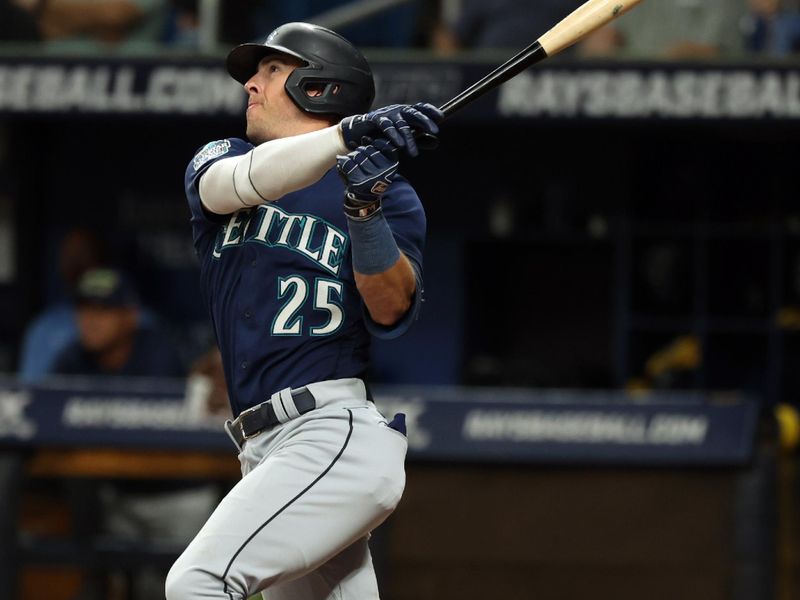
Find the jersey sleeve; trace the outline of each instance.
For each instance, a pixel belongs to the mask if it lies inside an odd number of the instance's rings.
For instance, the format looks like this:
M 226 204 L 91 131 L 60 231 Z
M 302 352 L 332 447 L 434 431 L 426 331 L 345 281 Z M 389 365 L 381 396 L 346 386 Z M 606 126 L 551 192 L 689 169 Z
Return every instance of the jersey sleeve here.
M 197 151 L 187 167 L 185 174 L 185 190 L 191 214 L 191 220 L 195 242 L 205 230 L 218 224 L 213 215 L 205 210 L 201 203 L 199 192 L 199 185 L 200 179 L 210 166 L 221 159 L 243 155 L 253 149 L 253 145 L 241 139 L 235 138 L 229 138 L 208 143 Z
M 421 202 L 416 192 L 402 176 L 396 176 L 395 180 L 385 194 L 382 201 L 382 210 L 400 250 L 408 259 L 414 271 L 416 280 L 416 291 L 410 308 L 400 321 L 390 326 L 383 326 L 373 321 L 365 309 L 364 313 L 365 323 L 368 331 L 374 336 L 381 339 L 392 339 L 400 336 L 410 329 L 418 316 L 423 298 L 423 255 L 426 231 L 426 216 Z

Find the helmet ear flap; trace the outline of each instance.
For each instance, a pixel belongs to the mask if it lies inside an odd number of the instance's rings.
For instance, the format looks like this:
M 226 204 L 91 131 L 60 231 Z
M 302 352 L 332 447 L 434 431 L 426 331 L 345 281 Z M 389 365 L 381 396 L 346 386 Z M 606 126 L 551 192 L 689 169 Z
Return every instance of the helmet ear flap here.
M 326 87 L 324 91 L 323 96 L 334 96 L 338 94 L 341 89 L 341 85 L 335 82 L 329 82 Z
M 286 80 L 285 89 L 290 98 L 304 111 L 314 114 L 324 114 L 342 117 L 368 110 L 374 95 L 374 89 L 370 73 L 369 86 L 360 85 L 360 82 L 353 81 L 352 73 L 343 73 L 335 71 L 331 66 L 323 73 L 316 67 L 298 67 Z
M 310 98 L 328 98 L 337 95 L 341 89 L 341 84 L 334 82 L 312 81 L 305 81 L 301 86 L 302 91 Z

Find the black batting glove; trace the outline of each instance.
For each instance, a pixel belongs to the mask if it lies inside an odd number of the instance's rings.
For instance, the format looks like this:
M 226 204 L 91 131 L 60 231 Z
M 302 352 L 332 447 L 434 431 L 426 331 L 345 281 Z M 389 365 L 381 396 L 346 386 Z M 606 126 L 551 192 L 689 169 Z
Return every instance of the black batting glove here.
M 337 168 L 345 183 L 344 211 L 347 217 L 360 221 L 367 220 L 381 208 L 381 197 L 389 187 L 398 168 L 397 148 L 387 140 L 377 138 L 369 145 L 360 147 L 346 155 L 337 156 Z
M 443 111 L 428 103 L 419 103 L 412 105 L 396 104 L 377 109 L 369 113 L 347 117 L 340 122 L 340 127 L 345 144 L 349 149 L 357 149 L 365 138 L 373 139 L 382 137 L 389 141 L 395 148 L 404 149 L 411 156 L 418 156 L 418 149 L 415 139 L 415 133 L 434 136 L 439 132 L 438 124 L 444 117 Z

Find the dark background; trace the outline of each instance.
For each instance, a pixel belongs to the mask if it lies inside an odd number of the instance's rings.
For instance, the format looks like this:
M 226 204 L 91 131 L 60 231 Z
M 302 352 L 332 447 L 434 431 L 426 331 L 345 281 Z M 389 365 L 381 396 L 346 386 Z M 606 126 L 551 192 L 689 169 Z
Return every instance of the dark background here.
M 680 335 L 693 334 L 702 346 L 701 367 L 649 385 L 660 387 L 742 388 L 763 394 L 768 402 L 796 400 L 794 374 L 800 343 L 791 327 L 777 325 L 779 310 L 797 306 L 800 292 L 800 212 L 795 205 L 796 140 L 800 125 L 790 122 L 667 123 L 656 121 L 542 121 L 475 123 L 457 119 L 445 126 L 439 149 L 401 165 L 424 201 L 429 220 L 425 307 L 419 325 L 399 343 L 376 345 L 376 382 L 447 383 L 600 388 L 621 387 L 643 374 L 646 359 Z M 196 148 L 210 140 L 241 134 L 243 121 L 229 118 L 79 117 L 3 117 L 7 157 L 1 178 L 14 210 L 17 281 L 0 288 L 0 369 L 14 371 L 23 327 L 46 303 L 62 294 L 54 264 L 62 232 L 77 224 L 93 227 L 111 244 L 116 261 L 133 271 L 148 305 L 166 317 L 188 363 L 212 341 L 199 291 L 182 182 L 184 167 Z

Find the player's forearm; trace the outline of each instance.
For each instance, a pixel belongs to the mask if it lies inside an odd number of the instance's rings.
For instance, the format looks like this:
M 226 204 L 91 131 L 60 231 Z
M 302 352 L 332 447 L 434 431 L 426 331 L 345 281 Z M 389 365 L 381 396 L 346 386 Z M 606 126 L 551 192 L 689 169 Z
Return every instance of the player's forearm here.
M 296 136 L 274 140 L 260 145 L 246 154 L 221 160 L 213 164 L 201 178 L 199 186 L 200 197 L 205 208 L 216 214 L 228 214 L 244 208 L 276 200 L 289 193 L 304 188 L 318 181 L 336 162 L 336 156 L 346 152 L 338 125 Z
M 416 290 L 416 279 L 413 268 L 407 258 L 401 254 L 397 262 L 385 272 L 377 274 L 367 275 L 355 271 L 355 283 L 373 321 L 382 326 L 390 326 L 395 324 L 404 316 L 411 306 L 413 296 Z

